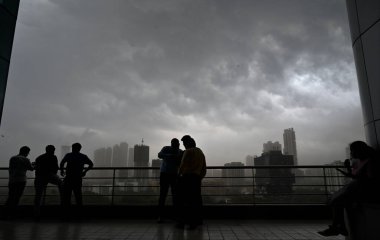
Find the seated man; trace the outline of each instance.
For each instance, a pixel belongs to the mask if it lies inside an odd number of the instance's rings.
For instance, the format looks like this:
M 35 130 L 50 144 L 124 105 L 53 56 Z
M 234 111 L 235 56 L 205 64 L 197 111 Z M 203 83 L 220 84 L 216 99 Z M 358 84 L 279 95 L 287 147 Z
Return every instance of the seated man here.
M 348 235 L 344 220 L 344 208 L 350 207 L 353 203 L 357 202 L 370 201 L 373 190 L 371 186 L 377 181 L 377 162 L 375 150 L 362 141 L 356 141 L 350 144 L 352 171 L 343 174 L 352 178 L 352 180 L 334 194 L 328 204 L 332 207 L 333 213 L 333 219 L 332 224 L 327 229 L 317 232 L 323 236 L 335 236 L 341 234 L 345 236 Z

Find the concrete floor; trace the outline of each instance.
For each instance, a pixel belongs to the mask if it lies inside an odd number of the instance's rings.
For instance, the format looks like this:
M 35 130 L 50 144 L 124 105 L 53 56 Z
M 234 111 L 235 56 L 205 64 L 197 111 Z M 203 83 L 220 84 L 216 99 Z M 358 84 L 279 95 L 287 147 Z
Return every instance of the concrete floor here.
M 6 221 L 0 221 L 0 240 L 7 240 L 83 240 L 87 239 L 96 240 L 121 240 L 125 239 L 132 240 L 199 240 L 207 239 L 214 240 L 261 240 L 268 239 L 275 240 L 284 239 L 312 240 L 316 239 L 337 240 L 344 240 L 343 236 L 325 238 L 315 233 L 327 227 L 328 222 L 323 220 L 244 220 L 228 219 L 224 220 L 206 219 L 204 225 L 194 230 L 182 229 L 178 229 L 174 227 L 175 223 L 170 221 L 158 224 L 152 219 L 140 219 L 136 220 L 126 219 L 82 219 L 81 221 L 63 222 L 56 220 L 43 219 L 38 222 L 26 219 Z

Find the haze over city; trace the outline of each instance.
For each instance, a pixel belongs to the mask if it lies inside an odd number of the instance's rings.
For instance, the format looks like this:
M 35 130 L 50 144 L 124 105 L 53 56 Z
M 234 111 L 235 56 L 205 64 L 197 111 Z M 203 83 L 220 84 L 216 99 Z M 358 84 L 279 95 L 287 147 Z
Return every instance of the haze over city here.
M 95 149 L 125 142 L 132 146 L 143 141 L 150 146 L 150 159 L 156 158 L 159 150 L 170 143 L 171 138 L 190 134 L 205 153 L 208 165 L 220 165 L 234 161 L 245 162 L 245 155 L 260 155 L 265 141 L 277 141 L 282 142 L 283 129 L 294 128 L 297 138 L 298 164 L 322 164 L 344 159 L 347 144 L 355 140 L 364 140 L 363 122 L 346 10 L 344 0 L 307 1 L 298 0 L 256 1 L 215 1 L 179 0 L 161 1 L 39 0 L 21 1 L 15 35 L 0 133 L 0 166 L 7 166 L 9 158 L 17 153 L 21 145 L 31 146 L 31 160 L 42 153 L 48 143 L 58 147 L 79 141 L 83 146 L 83 152 L 91 156 Z

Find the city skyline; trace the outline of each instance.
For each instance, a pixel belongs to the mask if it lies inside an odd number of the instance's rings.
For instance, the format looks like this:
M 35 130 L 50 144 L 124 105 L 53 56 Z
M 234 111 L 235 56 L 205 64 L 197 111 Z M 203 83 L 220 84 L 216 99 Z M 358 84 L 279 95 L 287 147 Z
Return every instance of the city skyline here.
M 220 165 L 232 161 L 243 161 L 247 154 L 261 153 L 261 144 L 269 139 L 281 139 L 281 131 L 290 126 L 297 130 L 297 154 L 301 164 L 321 164 L 345 158 L 344 147 L 350 142 L 364 139 L 363 121 L 345 1 L 341 0 L 311 1 L 292 0 L 286 1 L 198 1 L 186 0 L 157 2 L 153 1 L 73 1 L 37 0 L 33 1 L 21 1 L 13 45 L 0 132 L 0 166 L 7 166 L 10 157 L 16 154 L 22 145 L 29 145 L 31 149 L 30 158 L 34 159 L 43 152 L 47 143 L 59 146 L 80 142 L 84 153 L 91 154 L 96 148 L 118 142 L 137 143 L 143 136 L 150 148 L 151 158 L 174 137 L 190 134 L 204 152 L 209 165 Z

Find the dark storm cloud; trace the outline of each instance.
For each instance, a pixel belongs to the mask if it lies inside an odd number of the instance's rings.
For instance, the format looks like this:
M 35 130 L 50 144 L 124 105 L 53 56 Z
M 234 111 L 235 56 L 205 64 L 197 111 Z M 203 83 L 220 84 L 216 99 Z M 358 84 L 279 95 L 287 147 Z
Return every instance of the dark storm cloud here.
M 100 0 L 82 1 L 39 0 L 22 2 L 17 26 L 2 129 L 11 136 L 3 146 L 32 142 L 37 146 L 51 141 L 59 145 L 81 140 L 90 145 L 89 150 L 126 140 L 135 145 L 143 136 L 152 148 L 151 158 L 172 135 L 193 134 L 210 157 L 211 164 L 221 164 L 227 161 L 242 161 L 246 154 L 260 154 L 262 143 L 269 140 L 282 140 L 282 129 L 294 127 L 297 134 L 301 162 L 308 163 L 319 161 L 319 150 L 325 148 L 324 157 L 333 159 L 341 158 L 346 143 L 362 136 L 361 119 L 349 32 L 344 1 L 184 1 L 115 1 L 105 2 Z M 231 148 L 236 150 L 225 152 L 219 150 Z

